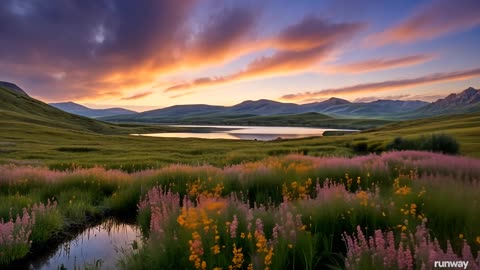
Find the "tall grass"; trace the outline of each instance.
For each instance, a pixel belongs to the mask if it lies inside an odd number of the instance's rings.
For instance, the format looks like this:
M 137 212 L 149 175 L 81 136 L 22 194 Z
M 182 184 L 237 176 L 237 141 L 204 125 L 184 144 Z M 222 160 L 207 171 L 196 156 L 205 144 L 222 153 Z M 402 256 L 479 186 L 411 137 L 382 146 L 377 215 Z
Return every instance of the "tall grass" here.
M 73 226 L 87 223 L 89 219 L 112 214 L 136 216 L 148 241 L 138 252 L 125 259 L 124 267 L 130 269 L 149 269 L 157 265 L 163 265 L 167 268 L 185 268 L 212 269 L 216 267 L 236 269 L 287 269 L 343 268 L 346 257 L 347 266 L 355 268 L 348 254 L 353 247 L 345 244 L 342 239 L 359 236 L 358 225 L 364 235 L 373 235 L 380 230 L 388 235 L 393 234 L 394 246 L 398 252 L 403 235 L 413 234 L 422 223 L 444 253 L 448 246 L 458 256 L 466 256 L 461 252 L 467 243 L 474 255 L 480 248 L 479 186 L 480 176 L 480 160 L 470 158 L 415 151 L 402 151 L 348 158 L 291 155 L 238 164 L 219 168 L 208 165 L 190 166 L 177 164 L 131 173 L 97 167 L 86 169 L 77 168 L 65 171 L 56 171 L 40 167 L 0 165 L 0 201 L 0 214 L 3 219 L 15 223 L 9 216 L 22 215 L 24 207 L 28 214 L 37 213 L 28 238 L 34 246 Z M 17 252 L 2 258 L 4 263 L 23 257 L 25 252 Z M 39 202 L 46 202 L 45 210 L 33 210 Z M 414 267 L 421 267 L 420 263 L 413 262 Z M 414 240 L 409 244 L 412 252 Z M 25 245 L 27 252 L 31 246 Z

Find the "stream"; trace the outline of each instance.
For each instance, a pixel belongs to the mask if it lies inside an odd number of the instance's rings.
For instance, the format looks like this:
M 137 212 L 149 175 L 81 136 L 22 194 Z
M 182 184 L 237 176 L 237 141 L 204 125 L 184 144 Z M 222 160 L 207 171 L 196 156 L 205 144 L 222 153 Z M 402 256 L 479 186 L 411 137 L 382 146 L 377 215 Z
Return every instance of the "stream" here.
M 45 248 L 50 251 L 40 254 L 36 254 L 22 267 L 33 270 L 82 269 L 86 267 L 97 269 L 117 269 L 116 265 L 126 254 L 130 254 L 140 247 L 142 243 L 142 235 L 138 226 L 126 223 L 110 218 L 97 225 L 87 228 L 72 239 L 59 245 L 56 249 Z

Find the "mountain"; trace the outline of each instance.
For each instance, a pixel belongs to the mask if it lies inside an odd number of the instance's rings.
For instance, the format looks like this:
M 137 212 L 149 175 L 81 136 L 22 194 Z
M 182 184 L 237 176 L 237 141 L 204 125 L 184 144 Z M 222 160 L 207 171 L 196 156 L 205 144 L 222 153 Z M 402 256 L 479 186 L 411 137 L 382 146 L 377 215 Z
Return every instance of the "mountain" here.
M 171 130 L 171 128 L 165 127 L 137 125 L 133 124 L 123 125 L 116 125 L 77 115 L 66 112 L 51 106 L 45 103 L 30 97 L 25 91 L 19 91 L 7 84 L 9 87 L 0 86 L 0 124 L 3 134 L 17 134 L 21 133 L 25 135 L 32 134 L 39 134 L 43 136 L 51 134 L 77 134 L 103 134 L 107 135 L 114 134 L 130 134 L 156 132 Z
M 357 117 L 382 118 L 390 118 L 400 113 L 404 113 L 415 110 L 429 104 L 429 103 L 421 101 L 414 101 L 392 100 L 378 100 L 373 102 L 363 103 L 351 103 L 334 106 L 329 107 L 321 111 L 323 113 L 343 117 Z
M 445 114 L 458 113 L 480 111 L 480 90 L 470 87 L 457 94 L 453 93 L 449 95 L 443 99 L 440 99 L 414 112 L 418 114 L 432 115 Z
M 233 106 L 226 109 L 223 113 L 229 114 L 230 113 L 235 114 L 239 113 L 241 114 L 264 115 L 272 115 L 287 114 L 298 113 L 303 112 L 302 106 L 297 104 L 291 103 L 283 103 L 270 100 L 263 99 L 255 101 L 249 100 Z
M 134 111 L 121 108 L 96 109 L 92 109 L 82 105 L 72 102 L 63 102 L 61 103 L 50 103 L 49 105 L 67 112 L 75 114 L 92 118 L 105 117 L 105 116 L 122 115 L 133 114 L 138 113 Z
M 26 92 L 15 84 L 9 82 L 1 81 L 0 82 L 0 87 L 6 89 L 7 89 L 13 92 L 17 92 L 16 93 L 28 96 Z
M 343 99 L 332 97 L 332 98 L 319 102 L 310 103 L 302 105 L 302 108 L 307 111 L 316 112 L 320 112 L 325 110 L 326 109 L 335 106 L 352 104 L 348 101 Z
M 357 118 L 367 117 L 376 118 L 381 118 L 386 115 L 413 110 L 425 105 L 429 103 L 418 101 L 379 101 L 367 103 L 352 103 L 346 100 L 335 98 L 331 98 L 324 101 L 300 105 L 293 103 L 285 103 L 263 99 L 254 101 L 250 100 L 229 107 L 206 105 L 178 105 L 136 114 L 107 117 L 102 118 L 103 120 L 112 121 L 150 122 L 165 123 L 195 123 L 211 123 L 215 120 L 222 122 L 233 119 L 258 116 L 292 115 L 296 114 L 315 113 L 331 115 L 336 117 Z

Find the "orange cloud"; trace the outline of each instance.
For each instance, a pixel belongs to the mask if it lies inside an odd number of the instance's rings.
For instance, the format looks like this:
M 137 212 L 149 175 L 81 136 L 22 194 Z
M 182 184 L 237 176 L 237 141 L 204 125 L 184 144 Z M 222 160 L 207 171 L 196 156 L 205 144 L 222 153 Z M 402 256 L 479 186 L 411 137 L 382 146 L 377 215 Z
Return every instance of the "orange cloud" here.
M 327 67 L 325 71 L 337 73 L 338 72 L 356 73 L 360 73 L 378 70 L 390 69 L 394 68 L 414 65 L 426 62 L 431 60 L 434 58 L 432 55 L 422 54 L 417 55 L 405 56 L 403 57 L 386 59 L 384 58 L 374 59 L 356 62 L 337 66 Z
M 418 10 L 404 21 L 393 27 L 367 37 L 366 43 L 379 46 L 394 43 L 409 43 L 421 40 L 427 40 L 454 32 L 468 29 L 480 25 L 480 1 L 476 0 L 438 0 L 436 1 L 431 1 L 427 4 L 422 5 Z
M 208 63 L 221 63 L 229 59 L 235 58 L 241 55 L 258 49 L 263 45 L 253 40 L 253 32 L 257 25 L 258 11 L 250 7 L 238 7 L 222 10 L 221 13 L 212 16 L 199 32 L 195 34 L 184 52 L 185 65 L 205 65 Z
M 409 79 L 394 80 L 379 82 L 362 84 L 339 88 L 328 89 L 312 92 L 305 92 L 285 95 L 280 98 L 285 100 L 302 102 L 308 100 L 336 95 L 345 95 L 363 93 L 384 92 L 402 88 L 448 81 L 461 80 L 480 76 L 480 68 L 444 73 L 437 73 L 415 78 Z
M 183 90 L 191 88 L 221 84 L 232 82 L 249 78 L 260 77 L 282 74 L 289 74 L 304 71 L 319 62 L 327 58 L 335 46 L 340 44 L 351 37 L 357 32 L 365 26 L 359 23 L 331 23 L 319 18 L 311 17 L 307 17 L 298 23 L 287 28 L 279 34 L 275 38 L 269 39 L 270 47 L 276 49 L 274 55 L 258 58 L 253 61 L 242 71 L 228 75 L 215 77 L 204 77 L 195 79 L 191 82 L 174 85 L 166 89 L 165 92 Z
M 132 95 L 127 97 L 123 97 L 122 100 L 135 100 L 143 98 L 148 96 L 154 93 L 150 91 L 147 92 L 145 92 Z

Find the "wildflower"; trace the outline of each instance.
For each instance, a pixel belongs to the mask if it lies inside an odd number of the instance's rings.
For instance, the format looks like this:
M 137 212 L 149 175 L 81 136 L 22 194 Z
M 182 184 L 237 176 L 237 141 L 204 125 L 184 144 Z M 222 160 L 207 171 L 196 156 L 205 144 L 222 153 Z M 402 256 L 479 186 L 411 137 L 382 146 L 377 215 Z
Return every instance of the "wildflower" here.
M 460 233 L 459 236 L 460 239 L 463 239 L 464 237 L 464 235 Z
M 398 188 L 395 192 L 395 194 L 402 195 L 409 195 L 407 194 L 411 193 L 411 188 L 405 186 L 403 187 Z
M 236 215 L 234 215 L 233 220 L 230 225 L 230 234 L 231 238 L 235 238 L 236 237 L 236 233 L 238 226 L 238 219 Z
M 228 267 L 230 268 L 228 269 L 241 269 L 244 261 L 244 257 L 242 252 L 242 248 L 237 248 L 235 242 L 233 245 L 233 251 L 232 265 Z
M 356 195 L 356 196 L 360 201 L 360 205 L 367 206 L 368 204 L 369 194 L 367 192 L 363 191 L 359 191 Z
M 291 250 L 293 247 L 293 245 L 292 244 L 288 244 L 288 246 Z
M 476 239 L 476 241 L 479 245 L 480 243 L 480 236 L 477 236 Z
M 216 255 L 220 253 L 220 247 L 217 243 L 217 245 L 215 245 L 210 249 L 214 251 L 212 252 Z

